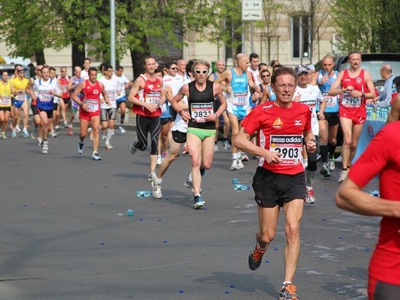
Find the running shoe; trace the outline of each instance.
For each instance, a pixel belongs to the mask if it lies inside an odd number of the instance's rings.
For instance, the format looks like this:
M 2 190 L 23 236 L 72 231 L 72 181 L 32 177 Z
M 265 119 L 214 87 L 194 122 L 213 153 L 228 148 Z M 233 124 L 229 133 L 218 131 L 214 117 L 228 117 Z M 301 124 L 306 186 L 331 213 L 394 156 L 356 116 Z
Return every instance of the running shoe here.
M 41 146 L 43 141 L 42 138 L 38 137 L 37 140 L 37 144 L 40 148 Z
M 325 177 L 330 177 L 330 171 L 327 163 L 323 163 L 323 164 L 320 170 L 320 174 L 324 176 Z
M 348 173 L 348 171 L 341 171 L 340 176 L 338 180 L 339 183 L 343 182 L 347 177 Z
M 53 136 L 53 138 L 57 137 L 57 135 L 55 131 L 53 130 L 51 130 L 50 134 L 52 138 Z
M 226 140 L 222 143 L 224 144 L 224 149 L 227 150 L 231 149 L 231 147 L 228 140 Z
M 184 186 L 187 188 L 191 188 L 191 190 L 193 194 L 195 193 L 193 187 L 193 182 L 188 179 L 190 178 L 187 178 L 184 183 Z M 200 188 L 200 193 L 202 193 L 202 188 Z
M 252 251 L 249 253 L 248 262 L 249 268 L 254 271 L 258 269 L 260 266 L 262 262 L 262 258 L 265 253 L 266 252 L 261 252 L 261 251 L 257 249 L 257 244 Z
M 311 186 L 307 186 L 306 189 L 305 202 L 309 204 L 314 204 L 316 203 L 316 199 L 314 195 L 313 187 Z
M 329 158 L 328 161 L 328 166 L 330 171 L 334 171 L 335 169 L 335 159 L 333 158 Z
M 155 171 L 151 171 L 148 176 L 148 181 L 154 182 L 156 178 L 156 176 Z
M 11 138 L 17 138 L 17 133 L 15 129 L 13 129 L 11 134 Z
M 105 140 L 107 137 L 106 133 L 105 132 L 101 132 L 101 140 Z
M 31 138 L 35 140 L 37 139 L 38 131 L 38 129 L 34 127 L 31 133 Z
M 47 141 L 43 141 L 41 144 L 41 153 L 46 154 L 47 154 L 49 149 L 48 148 L 48 141 L 46 140 Z
M 195 209 L 199 209 L 203 207 L 205 203 L 203 199 L 202 200 L 201 196 L 197 195 L 195 196 L 194 197 L 194 203 L 195 203 L 194 205 Z
M 119 130 L 121 134 L 127 133 L 126 132 L 126 131 L 123 126 L 119 126 Z
M 237 170 L 238 168 L 237 159 L 234 159 L 231 166 L 231 170 Z
M 246 153 L 242 152 L 244 153 L 241 153 L 241 161 L 247 161 L 245 162 L 249 161 L 249 159 Z
M 83 152 L 84 143 L 80 142 L 79 141 L 77 148 L 77 150 L 78 154 L 82 154 Z
M 109 143 L 105 143 L 105 149 L 108 150 L 113 150 L 113 146 Z
M 55 129 L 56 133 L 60 133 L 60 127 L 59 126 L 55 126 Z
M 238 171 L 239 169 L 243 169 L 244 167 L 244 166 L 241 159 L 238 159 L 237 162 L 237 167 Z
M 103 159 L 98 155 L 98 153 L 97 152 L 93 152 L 92 157 L 92 159 L 98 161 Z
M 69 126 L 68 122 L 64 121 L 64 128 L 68 128 L 68 124 Z
M 73 134 L 73 127 L 74 126 L 70 125 L 68 127 L 68 132 L 67 132 L 69 136 L 72 136 Z
M 131 155 L 135 155 L 135 154 L 137 150 L 136 146 L 135 145 L 138 140 L 138 139 L 136 136 L 133 140 L 133 141 L 130 145 L 130 153 Z
M 215 153 L 219 152 L 218 145 L 216 142 L 214 145 L 214 151 Z
M 162 189 L 161 184 L 156 184 L 155 181 L 152 181 L 151 186 L 152 184 L 152 194 L 155 199 L 162 199 L 163 195 L 162 197 Z
M 157 157 L 156 166 L 160 167 L 159 166 L 161 165 L 162 161 L 162 157 L 160 155 Z
M 1 132 L 1 138 L 3 139 L 7 139 L 7 137 L 5 133 L 3 132 Z
M 279 300 L 300 300 L 299 296 L 296 293 L 297 287 L 291 283 L 287 283 L 283 285 L 281 290 L 280 292 L 280 296 Z
M 22 131 L 23 137 L 27 138 L 28 136 L 29 138 L 29 134 L 27 129 L 25 127 Z
M 17 133 L 21 132 L 21 130 L 18 124 L 16 127 L 17 128 L 15 128 Z
M 206 173 L 206 172 L 205 168 L 200 168 L 200 171 L 201 177 L 205 177 Z

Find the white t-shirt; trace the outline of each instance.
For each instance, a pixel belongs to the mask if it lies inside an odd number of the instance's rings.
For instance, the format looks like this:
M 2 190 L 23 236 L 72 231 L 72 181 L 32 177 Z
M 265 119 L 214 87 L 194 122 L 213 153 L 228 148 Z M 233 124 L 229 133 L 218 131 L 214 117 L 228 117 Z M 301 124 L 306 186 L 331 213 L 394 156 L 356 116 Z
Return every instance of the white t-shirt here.
M 126 96 L 125 89 L 125 85 L 131 81 L 123 74 L 120 76 L 115 76 L 117 79 L 120 85 L 121 92 L 119 96 L 116 96 L 116 99 L 119 99 L 125 96 Z
M 180 114 L 177 114 L 174 125 L 171 130 L 172 131 L 179 131 L 184 133 L 188 132 L 187 131 L 188 124 L 182 118 Z M 184 98 L 180 101 L 183 101 L 186 105 L 188 102 L 188 100 L 186 96 L 184 96 Z M 191 79 L 187 79 L 183 84 L 187 84 L 191 82 Z
M 113 75 L 110 79 L 106 79 L 106 77 L 105 76 L 101 77 L 98 81 L 102 83 L 103 83 L 105 91 L 107 94 L 110 104 L 111 105 L 106 105 L 108 104 L 102 102 L 100 108 L 103 109 L 115 108 L 117 107 L 116 103 L 116 99 L 117 91 L 120 87 L 120 83 L 117 77 Z M 102 95 L 101 98 L 103 98 Z
M 81 72 L 81 79 L 82 77 L 84 81 L 85 80 L 89 79 L 89 76 L 87 71 L 83 70 Z
M 319 129 L 318 120 L 316 112 L 317 102 L 321 103 L 322 101 L 323 103 L 324 98 L 319 88 L 315 85 L 310 85 L 308 84 L 306 88 L 302 88 L 298 86 L 297 85 L 296 90 L 294 94 L 294 98 L 300 94 L 301 96 L 299 102 L 306 104 L 310 107 L 311 113 L 311 121 L 312 131 L 314 135 L 319 135 Z
M 179 91 L 183 84 L 184 84 L 185 80 L 183 80 L 183 77 L 178 75 L 174 76 L 174 77 L 167 74 L 163 77 L 163 81 L 164 87 L 165 89 L 165 86 L 170 86 L 172 90 L 173 95 L 175 96 Z
M 259 71 L 258 69 L 256 70 L 255 71 L 250 68 L 250 65 L 247 70 L 251 72 L 252 74 L 253 80 L 256 85 L 259 85 L 260 83 L 258 79 Z

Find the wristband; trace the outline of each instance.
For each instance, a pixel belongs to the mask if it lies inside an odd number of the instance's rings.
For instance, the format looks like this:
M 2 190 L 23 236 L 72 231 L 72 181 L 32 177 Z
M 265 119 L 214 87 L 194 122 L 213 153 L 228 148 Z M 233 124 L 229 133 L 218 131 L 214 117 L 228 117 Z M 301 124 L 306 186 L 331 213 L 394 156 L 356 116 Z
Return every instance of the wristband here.
M 218 118 L 219 116 L 217 112 L 215 112 L 216 117 Z

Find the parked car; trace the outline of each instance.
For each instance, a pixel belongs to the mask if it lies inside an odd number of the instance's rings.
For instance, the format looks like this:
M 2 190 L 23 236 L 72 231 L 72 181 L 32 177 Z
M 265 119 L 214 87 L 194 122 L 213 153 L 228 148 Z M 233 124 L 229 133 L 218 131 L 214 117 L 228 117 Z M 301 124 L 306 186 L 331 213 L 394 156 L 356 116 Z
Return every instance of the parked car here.
M 0 64 L 0 70 L 1 72 L 5 70 L 7 71 L 9 75 L 9 79 L 11 79 L 12 75 L 14 75 L 15 65 L 13 64 Z M 25 71 L 25 77 L 29 79 L 30 77 L 30 68 L 28 66 L 24 65 L 23 66 L 23 67 Z

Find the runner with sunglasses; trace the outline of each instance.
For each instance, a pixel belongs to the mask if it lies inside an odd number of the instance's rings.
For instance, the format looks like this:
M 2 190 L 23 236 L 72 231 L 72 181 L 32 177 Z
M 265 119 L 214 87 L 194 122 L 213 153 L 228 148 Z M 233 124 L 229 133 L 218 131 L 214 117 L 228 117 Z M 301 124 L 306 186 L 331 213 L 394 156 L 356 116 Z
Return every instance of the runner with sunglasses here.
M 172 105 L 182 117 L 183 121 L 188 121 L 187 138 L 187 142 L 192 164 L 192 173 L 195 209 L 201 208 L 205 203 L 200 194 L 201 180 L 201 175 L 206 169 L 210 169 L 212 163 L 215 137 L 215 121 L 226 108 L 226 102 L 220 84 L 207 80 L 210 65 L 207 61 L 200 59 L 195 59 L 192 68 L 192 73 L 194 77 L 194 81 L 184 85 L 176 96 L 173 98 Z M 187 95 L 189 111 L 181 110 L 179 102 Z M 216 103 L 215 97 L 218 97 L 221 104 L 217 111 L 215 108 Z

